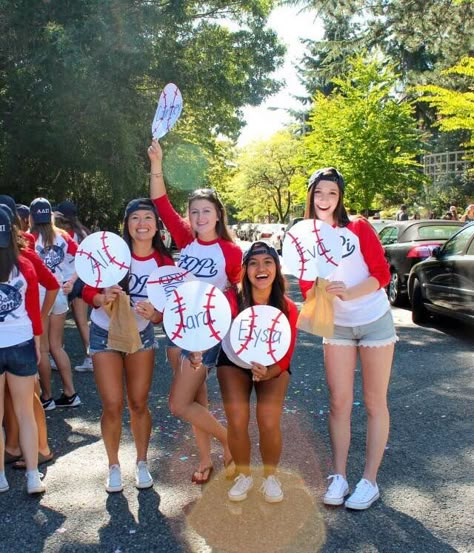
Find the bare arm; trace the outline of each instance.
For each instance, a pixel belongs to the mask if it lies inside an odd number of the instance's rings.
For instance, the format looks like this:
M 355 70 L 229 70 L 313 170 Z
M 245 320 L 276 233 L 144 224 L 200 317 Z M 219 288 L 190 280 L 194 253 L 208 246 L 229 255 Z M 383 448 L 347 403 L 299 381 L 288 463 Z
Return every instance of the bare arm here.
M 166 189 L 162 169 L 162 150 L 158 140 L 153 140 L 147 151 L 151 163 L 150 170 L 150 196 L 152 200 L 164 196 L 166 193 Z
M 332 281 L 326 288 L 327 292 L 335 295 L 344 301 L 355 299 L 376 291 L 380 288 L 379 282 L 375 277 L 371 276 L 353 287 L 347 288 L 345 284 L 341 281 Z

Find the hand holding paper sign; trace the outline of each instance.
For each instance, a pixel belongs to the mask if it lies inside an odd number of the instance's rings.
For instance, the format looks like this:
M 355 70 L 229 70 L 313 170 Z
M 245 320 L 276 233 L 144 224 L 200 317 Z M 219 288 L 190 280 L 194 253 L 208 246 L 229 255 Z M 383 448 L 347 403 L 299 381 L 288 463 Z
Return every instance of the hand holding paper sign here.
M 182 95 L 178 87 L 174 83 L 169 83 L 164 88 L 160 96 L 154 118 L 152 124 L 152 135 L 155 140 L 159 139 L 169 132 L 178 119 L 181 113 L 183 105 Z

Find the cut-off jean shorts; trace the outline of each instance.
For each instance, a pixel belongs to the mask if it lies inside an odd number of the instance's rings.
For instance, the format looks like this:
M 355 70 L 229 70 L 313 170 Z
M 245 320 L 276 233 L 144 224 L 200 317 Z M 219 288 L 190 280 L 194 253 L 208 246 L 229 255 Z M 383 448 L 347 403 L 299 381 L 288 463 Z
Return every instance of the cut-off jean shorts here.
M 203 353 L 202 360 L 203 365 L 208 369 L 214 368 L 220 351 L 220 342 L 208 350 Z M 165 347 L 172 348 L 179 347 L 174 344 L 169 337 L 165 331 Z M 190 351 L 182 349 L 180 353 L 181 358 L 189 359 Z
M 108 337 L 108 330 L 102 328 L 91 321 L 90 328 L 90 345 L 89 349 L 91 357 L 96 353 L 105 352 L 116 352 L 125 355 L 129 355 L 107 347 Z M 139 333 L 142 343 L 142 347 L 138 351 L 144 351 L 156 348 L 154 333 L 154 325 L 150 322 L 144 330 Z
M 358 326 L 350 327 L 335 325 L 333 338 L 323 338 L 323 344 L 344 346 L 381 347 L 396 343 L 398 340 L 390 308 L 382 317 L 368 324 Z
M 22 377 L 33 376 L 38 373 L 38 368 L 34 340 L 33 338 L 29 340 L 15 345 L 0 348 L 0 376 L 7 372 L 16 376 Z

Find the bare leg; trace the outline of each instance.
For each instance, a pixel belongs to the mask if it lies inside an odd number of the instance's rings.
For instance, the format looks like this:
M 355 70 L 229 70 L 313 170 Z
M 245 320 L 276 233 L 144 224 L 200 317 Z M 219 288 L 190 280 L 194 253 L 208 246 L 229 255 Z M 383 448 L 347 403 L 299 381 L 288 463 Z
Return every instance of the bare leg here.
M 41 389 L 41 397 L 46 400 L 50 399 L 52 395 L 51 384 L 51 367 L 49 357 L 49 340 L 48 336 L 49 326 L 49 315 L 43 327 L 43 333 L 40 339 L 40 345 L 41 357 L 39 365 L 39 370 Z
M 5 447 L 3 432 L 2 423 L 3 423 L 4 409 L 5 382 L 6 380 L 5 373 L 0 376 L 0 472 L 4 471 Z
M 357 348 L 353 346 L 339 346 L 326 344 L 324 348 L 326 375 L 330 396 L 329 430 L 332 447 L 334 470 L 336 474 L 340 474 L 346 478 L 346 468 L 351 436 L 351 416 L 353 400 L 354 373 L 357 361 Z
M 27 470 L 33 470 L 37 469 L 38 457 L 38 438 L 37 427 L 34 415 L 33 405 L 34 389 L 36 376 L 19 377 L 8 373 L 6 375 L 16 417 L 18 421 L 20 432 L 20 442 L 22 454 L 25 460 Z
M 264 466 L 264 476 L 267 477 L 275 472 L 280 460 L 282 448 L 282 440 L 280 420 L 284 401 L 289 382 L 289 375 L 286 370 L 277 378 L 260 382 L 255 385 L 257 396 L 257 420 L 259 431 L 259 436 L 260 450 Z
M 152 427 L 151 414 L 148 405 L 148 397 L 152 382 L 154 363 L 154 350 L 147 350 L 125 356 L 125 372 L 128 403 L 130 414 L 130 420 L 132 433 L 134 437 L 137 454 L 137 461 L 146 461 L 147 457 L 147 453 Z
M 14 410 L 8 385 L 5 377 L 4 390 L 4 418 L 3 418 L 6 436 L 5 447 L 5 451 L 14 456 L 21 455 L 21 452 L 19 440 L 19 427 Z
M 250 464 L 251 446 L 248 428 L 250 417 L 250 398 L 253 386 L 253 383 L 250 377 L 242 371 L 234 367 L 226 366 L 220 366 L 217 370 L 217 374 L 224 405 L 228 426 L 228 438 L 230 450 L 238 472 L 246 475 L 250 475 Z
M 363 385 L 365 406 L 367 411 L 367 436 L 366 463 L 363 477 L 375 484 L 377 473 L 383 457 L 389 433 L 390 418 L 387 403 L 387 395 L 393 357 L 394 345 L 379 347 L 360 347 L 360 353 L 362 368 Z
M 59 315 L 51 314 L 49 318 L 49 343 L 51 354 L 53 357 L 58 368 L 62 380 L 64 395 L 69 396 L 75 394 L 70 359 L 63 347 L 64 330 L 64 326 L 66 318 L 66 313 L 63 314 Z
M 108 458 L 109 466 L 119 464 L 118 455 L 122 429 L 122 416 L 124 404 L 123 391 L 123 358 L 119 353 L 113 352 L 100 352 L 93 355 L 94 376 L 102 404 L 101 431 Z
M 212 465 L 211 454 L 211 437 L 209 433 L 192 424 L 192 426 L 199 454 L 200 463 L 197 471 L 201 473 Z M 196 401 L 201 405 L 207 409 L 208 407 L 208 402 L 207 385 L 205 381 L 200 388 L 196 397 Z
M 85 351 L 86 355 L 88 355 L 89 349 L 89 336 L 88 313 L 88 306 L 79 296 L 72 301 L 71 305 L 74 319 L 82 341 Z

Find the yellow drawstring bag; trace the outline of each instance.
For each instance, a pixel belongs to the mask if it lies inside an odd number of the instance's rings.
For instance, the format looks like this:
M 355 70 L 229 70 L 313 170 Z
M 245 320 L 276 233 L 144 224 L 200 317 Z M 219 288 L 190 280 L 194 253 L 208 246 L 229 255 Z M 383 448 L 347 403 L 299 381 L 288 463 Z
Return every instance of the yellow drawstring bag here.
M 127 294 L 123 293 L 118 295 L 114 301 L 109 304 L 104 305 L 104 309 L 110 318 L 108 341 L 107 346 L 114 350 L 126 353 L 134 353 L 142 347 L 142 343 L 138 329 L 137 322 L 130 306 L 130 299 Z
M 327 338 L 331 338 L 334 333 L 334 317 L 333 304 L 334 296 L 326 291 L 326 287 L 330 282 L 322 278 L 317 278 L 311 289 L 307 293 L 306 299 L 300 311 L 297 323 L 298 328 L 309 333 Z

